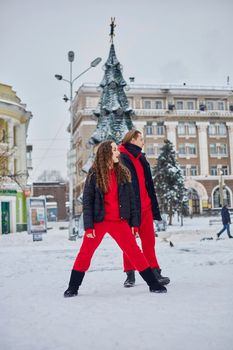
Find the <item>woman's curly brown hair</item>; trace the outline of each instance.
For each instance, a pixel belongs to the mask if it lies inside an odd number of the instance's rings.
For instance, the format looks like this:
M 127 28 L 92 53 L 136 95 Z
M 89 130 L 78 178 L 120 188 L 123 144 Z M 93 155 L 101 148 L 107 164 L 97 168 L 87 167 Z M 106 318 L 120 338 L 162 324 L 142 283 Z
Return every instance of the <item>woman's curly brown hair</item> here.
M 93 165 L 91 169 L 91 173 L 94 171 L 96 175 L 96 182 L 98 187 L 105 193 L 108 191 L 110 178 L 110 170 L 113 165 L 114 169 L 116 174 L 118 184 L 126 182 L 131 182 L 131 176 L 129 170 L 122 163 L 119 158 L 119 163 L 113 163 L 112 160 L 113 153 L 112 150 L 112 146 L 113 140 L 108 140 L 103 142 L 99 145 Z

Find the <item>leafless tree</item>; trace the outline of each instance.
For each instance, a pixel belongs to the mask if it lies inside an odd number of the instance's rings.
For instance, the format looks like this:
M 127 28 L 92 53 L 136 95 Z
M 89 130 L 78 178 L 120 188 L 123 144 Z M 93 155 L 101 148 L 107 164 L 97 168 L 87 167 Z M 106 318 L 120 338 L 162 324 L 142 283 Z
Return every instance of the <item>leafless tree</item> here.
M 11 172 L 8 167 L 8 163 L 9 161 L 13 156 L 15 152 L 14 148 L 10 148 L 8 144 L 6 144 L 6 142 L 5 138 L 3 139 L 4 135 L 0 140 L 0 187 L 1 187 L 3 183 L 11 181 L 16 183 L 23 190 L 22 186 L 23 180 L 28 176 L 27 171 L 17 171 Z

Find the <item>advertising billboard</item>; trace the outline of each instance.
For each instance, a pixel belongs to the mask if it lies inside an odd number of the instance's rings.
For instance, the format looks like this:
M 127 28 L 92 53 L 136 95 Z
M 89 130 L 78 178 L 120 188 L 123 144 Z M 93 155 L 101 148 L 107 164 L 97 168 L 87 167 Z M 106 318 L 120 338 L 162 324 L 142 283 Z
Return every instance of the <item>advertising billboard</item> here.
M 47 226 L 46 205 L 46 199 L 44 198 L 30 197 L 31 198 L 27 198 L 27 221 L 28 233 L 31 234 L 35 235 L 35 237 L 33 237 L 33 240 L 42 240 L 42 238 L 41 234 L 47 232 Z

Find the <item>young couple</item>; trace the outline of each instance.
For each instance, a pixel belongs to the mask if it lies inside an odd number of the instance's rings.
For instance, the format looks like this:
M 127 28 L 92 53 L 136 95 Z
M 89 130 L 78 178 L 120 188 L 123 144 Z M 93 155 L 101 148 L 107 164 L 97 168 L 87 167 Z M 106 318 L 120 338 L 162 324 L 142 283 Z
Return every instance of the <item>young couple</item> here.
M 153 218 L 160 219 L 160 215 L 151 175 L 149 165 L 141 151 L 144 143 L 140 132 L 135 129 L 126 134 L 120 147 L 122 162 L 120 158 L 120 153 L 115 142 L 111 140 L 105 141 L 99 145 L 93 165 L 89 172 L 85 184 L 83 196 L 83 212 L 85 233 L 81 247 L 72 269 L 68 288 L 64 293 L 64 297 L 71 297 L 76 296 L 85 274 L 90 265 L 93 255 L 107 231 L 123 251 L 124 263 L 124 271 L 128 274 L 124 286 L 129 287 L 134 286 L 135 280 L 134 270 L 137 270 L 149 287 L 150 292 L 157 293 L 163 293 L 167 292 L 165 285 L 170 282 L 169 277 L 163 277 L 155 255 L 155 240 L 153 224 Z M 135 235 L 139 234 L 142 244 L 142 252 L 137 244 Z

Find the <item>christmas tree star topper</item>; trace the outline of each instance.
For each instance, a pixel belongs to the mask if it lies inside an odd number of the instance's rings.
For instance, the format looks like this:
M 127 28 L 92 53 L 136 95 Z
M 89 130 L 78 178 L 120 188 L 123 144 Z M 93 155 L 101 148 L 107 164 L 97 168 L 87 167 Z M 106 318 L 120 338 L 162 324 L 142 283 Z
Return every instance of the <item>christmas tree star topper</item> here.
M 115 21 L 115 17 L 111 17 L 110 32 L 110 34 L 109 34 L 111 38 L 110 41 L 112 44 L 113 42 L 113 37 L 115 36 L 114 32 L 114 28 L 116 27 Z

